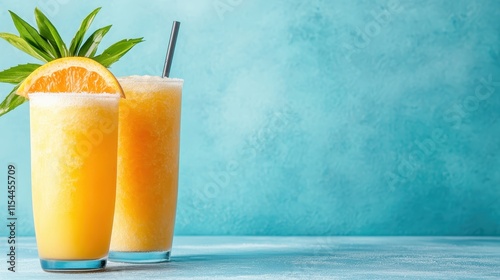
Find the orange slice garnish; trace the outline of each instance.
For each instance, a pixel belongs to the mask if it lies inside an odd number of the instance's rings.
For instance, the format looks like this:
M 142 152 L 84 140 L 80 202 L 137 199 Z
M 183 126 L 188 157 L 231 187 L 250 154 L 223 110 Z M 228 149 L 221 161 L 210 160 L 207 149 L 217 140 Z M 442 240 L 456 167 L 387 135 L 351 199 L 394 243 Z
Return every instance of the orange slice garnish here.
M 125 98 L 122 88 L 114 75 L 107 69 L 99 63 L 91 59 L 83 57 L 66 57 L 57 59 L 45 64 L 34 71 L 24 80 L 17 91 L 17 94 L 27 98 L 29 93 L 84 93 L 97 94 L 101 93 L 118 94 Z

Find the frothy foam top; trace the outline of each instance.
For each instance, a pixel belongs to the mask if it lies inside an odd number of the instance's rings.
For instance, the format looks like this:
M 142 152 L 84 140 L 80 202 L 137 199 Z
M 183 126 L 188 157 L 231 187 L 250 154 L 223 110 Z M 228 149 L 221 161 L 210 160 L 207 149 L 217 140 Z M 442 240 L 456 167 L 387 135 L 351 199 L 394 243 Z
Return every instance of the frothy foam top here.
M 121 97 L 120 94 L 98 93 L 100 94 L 90 93 L 32 93 L 28 95 L 30 100 L 30 106 L 88 106 L 94 104 L 104 104 L 116 107 Z
M 121 81 L 128 82 L 166 82 L 179 83 L 183 83 L 184 81 L 183 79 L 173 78 L 163 78 L 159 76 L 155 76 L 143 75 L 144 76 L 138 75 L 131 75 L 133 76 L 119 77 L 118 80 L 119 82 L 123 82 Z
M 125 95 L 127 95 L 127 91 L 132 91 L 138 94 L 152 92 L 164 91 L 170 89 L 174 89 L 179 92 L 182 90 L 184 80 L 180 79 L 172 78 L 164 78 L 157 76 L 139 76 L 131 76 L 118 78 L 119 83 L 120 83 L 125 91 Z

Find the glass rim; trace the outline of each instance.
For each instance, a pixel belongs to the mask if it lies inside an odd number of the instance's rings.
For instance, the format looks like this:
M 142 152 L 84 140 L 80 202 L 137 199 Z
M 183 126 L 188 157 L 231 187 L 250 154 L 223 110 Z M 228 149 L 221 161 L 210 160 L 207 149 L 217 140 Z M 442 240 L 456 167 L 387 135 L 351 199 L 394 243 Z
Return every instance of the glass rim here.
M 50 93 L 36 92 L 34 93 L 29 93 L 28 95 L 29 99 L 48 98 L 69 98 L 73 99 L 77 98 L 84 99 L 120 99 L 121 97 L 120 93 L 82 93 L 68 92 Z
M 117 79 L 120 83 L 123 82 L 128 82 L 128 81 L 144 83 L 157 82 L 161 82 L 176 83 L 183 84 L 184 80 L 179 78 L 163 77 L 159 76 L 141 75 L 131 75 L 129 76 L 125 76 L 117 77 Z

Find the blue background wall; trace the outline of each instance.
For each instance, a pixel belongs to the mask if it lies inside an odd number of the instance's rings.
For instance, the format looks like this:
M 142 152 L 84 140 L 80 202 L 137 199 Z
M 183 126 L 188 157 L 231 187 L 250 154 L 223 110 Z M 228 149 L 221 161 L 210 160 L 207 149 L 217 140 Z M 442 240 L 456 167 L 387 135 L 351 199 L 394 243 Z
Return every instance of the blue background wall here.
M 203 0 L 191 1 L 70 1 L 66 0 L 14 1 L 0 0 L 0 27 L 2 31 L 15 32 L 6 9 L 11 9 L 34 23 L 32 12 L 37 5 L 50 16 L 68 41 L 78 27 L 80 19 L 97 6 L 104 6 L 92 27 L 96 28 L 112 23 L 114 27 L 105 40 L 105 45 L 120 39 L 143 36 L 147 40 L 111 69 L 116 75 L 143 74 L 160 75 L 172 19 L 180 20 L 182 25 L 172 76 L 185 78 L 183 108 L 179 202 L 176 229 L 177 234 L 344 235 L 500 235 L 500 1 L 430 1 L 379 0 L 375 1 L 256 1 Z M 6 173 L 6 162 L 15 162 L 22 177 L 19 181 L 18 209 L 21 235 L 33 235 L 30 191 L 29 142 L 29 109 L 25 106 L 0 119 L 0 172 Z M 28 57 L 1 41 L 0 46 L 0 69 L 30 61 Z M 6 217 L 6 187 L 1 187 L 0 218 Z M 0 84 L 1 98 L 11 88 Z

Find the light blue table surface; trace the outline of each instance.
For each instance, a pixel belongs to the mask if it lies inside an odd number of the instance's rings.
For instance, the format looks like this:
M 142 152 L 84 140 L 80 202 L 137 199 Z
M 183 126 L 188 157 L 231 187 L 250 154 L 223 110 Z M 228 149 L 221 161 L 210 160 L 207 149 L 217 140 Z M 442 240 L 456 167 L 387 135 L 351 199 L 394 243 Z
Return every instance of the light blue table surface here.
M 36 244 L 34 238 L 18 238 L 18 261 L 16 273 L 8 272 L 5 260 L 6 238 L 0 239 L 1 249 L 1 263 L 0 279 L 138 279 L 295 279 L 427 279 L 500 279 L 500 237 L 206 237 L 202 236 L 192 237 L 175 237 L 172 261 L 168 263 L 149 265 L 136 265 L 109 262 L 105 271 L 96 273 L 48 273 L 41 270 L 37 256 Z

